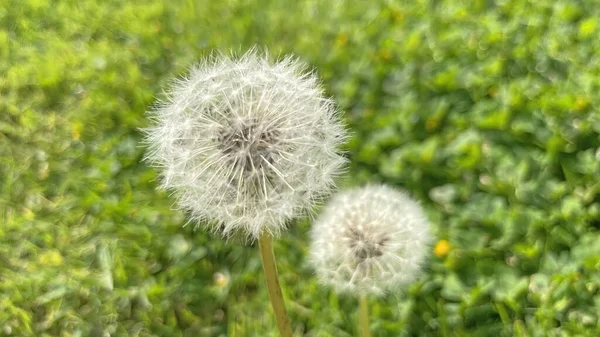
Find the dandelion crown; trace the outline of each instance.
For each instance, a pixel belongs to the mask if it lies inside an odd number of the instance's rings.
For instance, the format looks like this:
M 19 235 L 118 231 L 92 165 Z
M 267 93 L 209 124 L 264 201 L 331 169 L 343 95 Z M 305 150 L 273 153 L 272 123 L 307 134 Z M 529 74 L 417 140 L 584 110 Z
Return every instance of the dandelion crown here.
M 177 199 L 178 207 L 188 211 L 193 221 L 208 221 L 214 224 L 213 228 L 225 235 L 239 232 L 252 239 L 258 238 L 264 231 L 276 236 L 285 228 L 287 220 L 297 217 L 312 208 L 317 201 L 331 193 L 334 186 L 334 179 L 340 172 L 345 162 L 339 151 L 339 145 L 347 138 L 333 102 L 324 97 L 316 75 L 306 71 L 306 66 L 289 56 L 273 64 L 266 56 L 252 51 L 239 58 L 217 55 L 203 60 L 191 70 L 188 76 L 174 82 L 166 100 L 149 113 L 152 120 L 151 126 L 145 130 L 148 147 L 147 160 L 159 169 L 162 188 L 171 191 Z
M 328 204 L 312 227 L 310 254 L 312 263 L 321 282 L 340 292 L 345 292 L 357 295 L 381 295 L 414 281 L 418 275 L 428 251 L 428 246 L 431 240 L 428 222 L 419 204 L 404 193 L 383 185 L 369 185 L 364 187 L 353 189 L 337 194 Z

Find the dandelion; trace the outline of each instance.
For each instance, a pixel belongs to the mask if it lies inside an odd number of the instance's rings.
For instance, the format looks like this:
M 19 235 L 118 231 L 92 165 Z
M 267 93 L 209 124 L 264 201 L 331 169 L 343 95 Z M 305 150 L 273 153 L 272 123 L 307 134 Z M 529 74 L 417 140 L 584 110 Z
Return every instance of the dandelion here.
M 149 113 L 152 123 L 145 131 L 145 140 L 149 148 L 145 159 L 159 169 L 161 188 L 172 192 L 179 207 L 188 213 L 192 222 L 205 223 L 208 227 L 224 236 L 239 235 L 258 241 L 271 297 L 284 336 L 292 333 L 288 323 L 285 327 L 285 314 L 270 239 L 280 234 L 290 221 L 308 212 L 334 189 L 334 180 L 341 172 L 346 160 L 341 156 L 339 147 L 347 138 L 337 110 L 331 100 L 326 98 L 315 74 L 307 71 L 306 66 L 294 58 L 287 57 L 277 62 L 270 62 L 268 57 L 253 50 L 238 58 L 216 54 L 193 67 L 187 77 L 175 81 L 165 100 Z
M 290 56 L 274 64 L 266 57 L 252 51 L 237 59 L 219 55 L 204 60 L 192 69 L 188 76 L 175 82 L 166 102 L 161 103 L 150 114 L 154 124 L 146 130 L 146 141 L 149 147 L 146 159 L 160 169 L 161 187 L 173 192 L 181 208 L 189 212 L 191 219 L 200 222 L 208 220 L 224 235 L 242 233 L 255 240 L 265 231 L 277 236 L 286 226 L 288 220 L 296 218 L 311 209 L 320 200 L 332 191 L 334 182 L 345 162 L 338 149 L 346 137 L 333 101 L 324 97 L 316 75 L 306 71 L 306 66 Z
M 429 245 L 431 241 L 428 222 L 419 204 L 404 193 L 383 185 L 370 185 L 365 187 L 350 190 L 336 195 L 324 209 L 322 214 L 313 225 L 311 232 L 312 239 L 310 250 L 311 262 L 315 269 L 321 283 L 333 287 L 337 292 L 354 294 L 360 297 L 360 326 L 364 336 L 369 336 L 368 319 L 367 295 L 379 296 L 404 286 L 415 280 L 427 255 Z
M 419 204 L 411 199 L 407 194 L 382 185 L 373 185 L 351 190 L 336 195 L 328 204 L 321 215 L 313 225 L 312 232 L 311 260 L 321 281 L 341 292 L 381 295 L 413 281 L 418 276 L 430 243 L 429 224 Z

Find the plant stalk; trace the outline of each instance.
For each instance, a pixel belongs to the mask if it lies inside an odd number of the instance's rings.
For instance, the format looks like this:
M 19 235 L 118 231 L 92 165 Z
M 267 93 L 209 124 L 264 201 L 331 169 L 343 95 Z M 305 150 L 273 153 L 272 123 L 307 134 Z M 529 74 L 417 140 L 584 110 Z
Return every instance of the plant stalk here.
M 369 315 L 368 300 L 366 295 L 361 295 L 359 301 L 359 328 L 362 337 L 372 337 L 369 324 Z
M 272 236 L 268 233 L 263 233 L 259 238 L 259 248 L 269 296 L 275 315 L 278 327 L 281 337 L 292 337 L 292 330 L 286 311 L 284 300 L 279 282 L 276 264 L 272 246 Z

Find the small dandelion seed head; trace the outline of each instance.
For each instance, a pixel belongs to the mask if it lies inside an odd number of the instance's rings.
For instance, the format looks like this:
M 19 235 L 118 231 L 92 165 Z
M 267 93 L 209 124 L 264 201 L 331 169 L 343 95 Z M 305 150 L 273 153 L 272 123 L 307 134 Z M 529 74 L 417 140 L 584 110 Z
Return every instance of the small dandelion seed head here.
M 415 280 L 428 253 L 431 240 L 428 222 L 419 204 L 405 193 L 383 185 L 369 185 L 364 187 L 350 190 L 337 194 L 325 207 L 311 229 L 311 241 L 310 254 L 311 262 L 321 282 L 342 293 L 382 295 L 387 292 L 393 291 Z
M 306 66 L 290 56 L 276 62 L 270 62 L 268 56 L 253 50 L 238 58 L 217 54 L 203 60 L 192 68 L 188 76 L 176 81 L 167 95 L 167 99 L 150 112 L 151 126 L 145 130 L 148 151 L 145 159 L 160 170 L 161 188 L 172 191 L 177 200 L 177 205 L 190 215 L 191 221 L 212 223 L 214 229 L 226 236 L 239 233 L 254 240 L 265 231 L 277 236 L 285 227 L 287 221 L 306 213 L 319 201 L 330 194 L 335 187 L 334 180 L 343 170 L 346 161 L 338 148 L 348 138 L 332 100 L 326 98 L 315 74 L 306 70 Z

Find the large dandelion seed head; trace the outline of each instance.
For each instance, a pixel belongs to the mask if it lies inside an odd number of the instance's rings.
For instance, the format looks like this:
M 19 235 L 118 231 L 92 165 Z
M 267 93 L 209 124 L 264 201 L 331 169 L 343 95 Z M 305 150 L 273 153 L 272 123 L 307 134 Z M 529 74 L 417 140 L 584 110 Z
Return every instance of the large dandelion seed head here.
M 267 56 L 252 51 L 239 58 L 215 55 L 202 61 L 192 69 L 187 77 L 176 81 L 168 94 L 168 99 L 150 112 L 151 126 L 145 130 L 148 149 L 146 160 L 160 169 L 161 188 L 172 191 L 180 208 L 186 210 L 193 221 L 210 223 L 225 236 L 237 233 L 253 239 L 265 231 L 277 236 L 289 220 L 299 216 L 313 207 L 316 202 L 330 193 L 334 187 L 334 179 L 340 172 L 346 160 L 340 155 L 339 146 L 347 138 L 333 102 L 325 97 L 315 74 L 306 71 L 306 66 L 290 57 L 275 63 L 270 62 Z
M 404 193 L 382 185 L 371 185 L 364 187 L 350 190 L 340 193 L 333 197 L 314 224 L 311 230 L 312 241 L 310 251 L 311 261 L 321 282 L 343 293 L 380 295 L 397 289 L 415 280 L 427 255 L 429 245 L 431 240 L 428 222 L 419 204 Z

